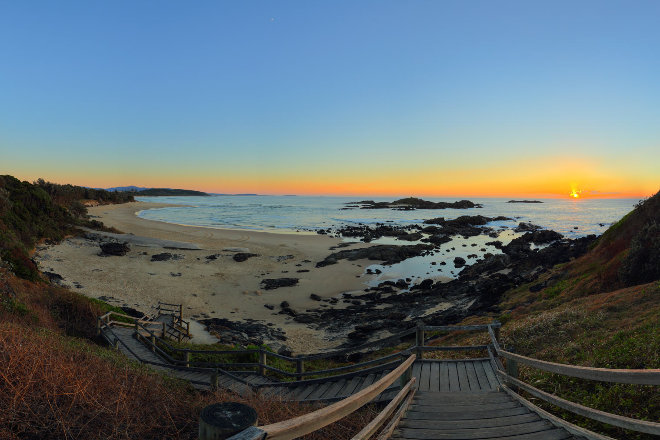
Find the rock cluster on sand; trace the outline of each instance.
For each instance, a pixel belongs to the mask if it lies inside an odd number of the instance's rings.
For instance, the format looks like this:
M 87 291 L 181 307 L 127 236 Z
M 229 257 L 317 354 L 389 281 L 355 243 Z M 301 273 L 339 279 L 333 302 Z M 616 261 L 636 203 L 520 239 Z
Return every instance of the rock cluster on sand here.
M 101 251 L 103 255 L 122 256 L 126 255 L 130 250 L 130 248 L 127 243 L 111 242 L 104 243 L 100 243 Z

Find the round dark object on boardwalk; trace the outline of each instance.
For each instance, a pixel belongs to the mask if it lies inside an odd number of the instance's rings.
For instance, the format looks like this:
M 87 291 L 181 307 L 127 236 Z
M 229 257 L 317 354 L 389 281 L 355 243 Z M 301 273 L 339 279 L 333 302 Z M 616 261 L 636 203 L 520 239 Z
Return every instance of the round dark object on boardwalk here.
M 235 402 L 224 402 L 210 405 L 204 408 L 200 414 L 199 435 L 199 440 L 216 440 L 225 439 L 242 431 L 251 426 L 255 426 L 257 422 L 257 414 L 254 409 L 246 405 Z

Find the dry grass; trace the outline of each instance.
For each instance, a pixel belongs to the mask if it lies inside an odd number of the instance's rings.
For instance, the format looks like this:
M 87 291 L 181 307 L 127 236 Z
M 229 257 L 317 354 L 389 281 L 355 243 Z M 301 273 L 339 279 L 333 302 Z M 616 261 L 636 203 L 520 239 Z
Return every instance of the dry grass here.
M 260 424 L 273 423 L 312 411 L 314 407 L 268 399 L 256 394 L 239 397 L 226 391 L 202 393 L 193 390 L 186 384 L 167 378 L 127 361 L 120 355 L 80 340 L 62 337 L 52 331 L 33 329 L 14 323 L 2 323 L 0 327 L 0 406 L 4 409 L 0 414 L 0 438 L 103 439 L 196 439 L 198 414 L 204 406 L 215 402 L 236 401 L 246 403 L 257 410 Z M 376 415 L 374 407 L 367 407 L 353 415 L 307 437 L 314 440 L 349 438 Z

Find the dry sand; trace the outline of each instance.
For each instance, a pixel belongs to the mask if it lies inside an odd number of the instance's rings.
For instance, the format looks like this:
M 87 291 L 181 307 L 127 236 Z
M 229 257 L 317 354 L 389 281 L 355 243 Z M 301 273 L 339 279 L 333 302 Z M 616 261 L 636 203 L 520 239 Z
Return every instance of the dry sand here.
M 136 216 L 139 211 L 169 205 L 141 202 L 91 207 L 88 213 L 105 224 L 142 238 L 130 244 L 131 250 L 126 256 L 99 256 L 100 249 L 97 242 L 81 238 L 70 238 L 57 245 L 39 249 L 37 256 L 41 269 L 59 274 L 64 278 L 64 283 L 91 297 L 110 297 L 113 304 L 130 306 L 146 313 L 159 301 L 184 304 L 184 317 L 193 318 L 218 317 L 232 320 L 253 319 L 282 328 L 288 337 L 286 344 L 295 352 L 309 353 L 338 344 L 324 333 L 295 322 L 287 315 L 279 314 L 281 301 L 288 301 L 294 310 L 318 308 L 321 303 L 310 299 L 312 292 L 322 297 L 336 297 L 345 292 L 362 291 L 371 275 L 364 275 L 364 268 L 374 262 L 362 261 L 351 262 L 343 260 L 337 264 L 316 269 L 314 264 L 333 252 L 329 248 L 340 243 L 339 239 L 319 235 L 285 234 L 184 226 L 143 219 Z M 261 279 L 291 277 L 300 279 L 298 286 L 264 290 L 260 285 Z M 170 240 L 198 245 L 199 250 L 164 249 L 160 240 Z M 152 262 L 150 256 L 164 252 L 176 253 L 181 259 Z M 260 255 L 237 263 L 232 257 L 237 250 Z M 204 258 L 210 255 L 218 255 L 214 261 Z M 265 304 L 274 305 L 276 310 L 266 309 Z

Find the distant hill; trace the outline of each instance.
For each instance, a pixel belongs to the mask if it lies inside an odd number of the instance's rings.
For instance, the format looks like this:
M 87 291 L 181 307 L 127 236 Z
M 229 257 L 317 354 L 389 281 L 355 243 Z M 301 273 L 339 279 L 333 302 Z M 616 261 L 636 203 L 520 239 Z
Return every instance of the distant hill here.
M 141 196 L 210 196 L 207 193 L 193 190 L 178 189 L 160 188 L 152 188 L 148 189 L 140 190 L 138 195 Z
M 125 186 L 121 187 L 106 188 L 105 191 L 116 192 L 137 192 L 145 190 L 150 188 L 143 187 L 131 186 Z

